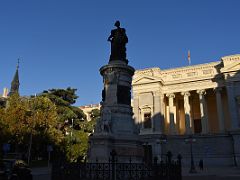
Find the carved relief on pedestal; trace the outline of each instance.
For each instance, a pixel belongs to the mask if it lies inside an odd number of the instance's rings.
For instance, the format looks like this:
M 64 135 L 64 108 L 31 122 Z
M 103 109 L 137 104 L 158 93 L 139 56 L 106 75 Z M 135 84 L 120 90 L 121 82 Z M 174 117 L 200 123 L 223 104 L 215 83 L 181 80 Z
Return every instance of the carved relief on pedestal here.
M 103 107 L 101 110 L 101 117 L 97 123 L 95 128 L 95 132 L 98 133 L 110 133 L 112 132 L 111 127 L 112 120 L 111 119 L 111 110 L 107 107 Z
M 107 70 L 106 73 L 104 75 L 104 85 L 111 84 L 117 84 L 119 79 L 120 74 L 117 72 L 112 70 L 112 68 L 109 68 L 108 72 Z

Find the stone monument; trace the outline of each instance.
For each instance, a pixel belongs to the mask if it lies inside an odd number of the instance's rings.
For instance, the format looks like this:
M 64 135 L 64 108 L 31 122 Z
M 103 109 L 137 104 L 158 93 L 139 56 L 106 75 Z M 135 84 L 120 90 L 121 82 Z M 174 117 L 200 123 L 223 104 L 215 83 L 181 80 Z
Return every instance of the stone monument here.
M 129 162 L 130 157 L 133 162 L 137 162 L 142 161 L 143 151 L 142 147 L 138 138 L 138 133 L 137 128 L 132 117 L 133 113 L 131 105 L 131 89 L 132 77 L 134 74 L 135 69 L 128 65 L 128 61 L 126 58 L 126 44 L 128 40 L 125 29 L 120 27 L 120 21 L 115 22 L 116 29 L 112 30 L 108 39 L 111 43 L 111 55 L 108 64 L 100 68 L 100 73 L 103 77 L 104 87 L 102 91 L 101 114 L 101 118 L 97 123 L 94 132 L 90 137 L 89 142 L 90 143 L 88 160 L 95 163 L 96 159 L 100 162 L 107 162 L 109 159 L 111 151 L 115 149 L 118 162 Z

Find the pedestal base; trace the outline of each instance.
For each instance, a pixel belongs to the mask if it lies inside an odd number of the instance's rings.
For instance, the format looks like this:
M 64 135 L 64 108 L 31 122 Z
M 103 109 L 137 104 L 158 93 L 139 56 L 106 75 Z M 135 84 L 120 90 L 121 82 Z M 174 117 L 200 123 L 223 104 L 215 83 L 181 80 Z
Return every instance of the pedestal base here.
M 116 156 L 117 162 L 122 163 L 130 162 L 130 160 L 133 162 L 142 162 L 143 158 L 143 149 L 140 143 L 137 138 L 137 136 L 129 137 L 119 136 L 121 137 L 113 137 L 112 135 L 102 134 L 97 134 L 95 135 L 90 137 L 89 141 L 90 141 L 89 155 L 88 160 L 90 162 L 97 162 L 95 161 L 102 162 L 109 162 L 110 156 L 110 152 L 114 149 L 116 152 Z

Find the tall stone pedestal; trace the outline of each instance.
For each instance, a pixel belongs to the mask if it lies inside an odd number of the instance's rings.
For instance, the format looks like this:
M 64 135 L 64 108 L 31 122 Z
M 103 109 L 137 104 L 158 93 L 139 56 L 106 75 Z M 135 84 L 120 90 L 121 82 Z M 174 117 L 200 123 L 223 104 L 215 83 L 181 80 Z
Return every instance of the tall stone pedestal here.
M 142 161 L 143 155 L 143 150 L 137 135 L 137 127 L 134 123 L 132 116 L 133 114 L 131 104 L 131 89 L 132 77 L 134 73 L 134 68 L 128 65 L 126 60 L 113 60 L 109 61 L 108 65 L 103 66 L 100 70 L 101 75 L 103 76 L 104 88 L 102 92 L 102 98 L 101 117 L 96 126 L 95 130 L 93 134 L 90 138 L 89 161 L 94 163 L 96 159 L 100 162 L 107 162 L 110 156 L 110 152 L 114 149 L 117 153 L 116 157 L 118 160 L 118 162 L 129 162 L 130 158 L 134 162 L 138 162 Z

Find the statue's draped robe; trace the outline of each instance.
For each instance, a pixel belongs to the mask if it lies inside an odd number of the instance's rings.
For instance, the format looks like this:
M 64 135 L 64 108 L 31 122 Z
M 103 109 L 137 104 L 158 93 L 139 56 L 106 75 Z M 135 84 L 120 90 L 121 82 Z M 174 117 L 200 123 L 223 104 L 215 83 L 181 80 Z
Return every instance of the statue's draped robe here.
M 128 41 L 128 39 L 126 35 L 125 30 L 124 28 L 118 28 L 111 31 L 111 33 L 110 38 L 112 38 L 111 43 L 111 53 L 110 60 L 126 60 L 126 44 Z

